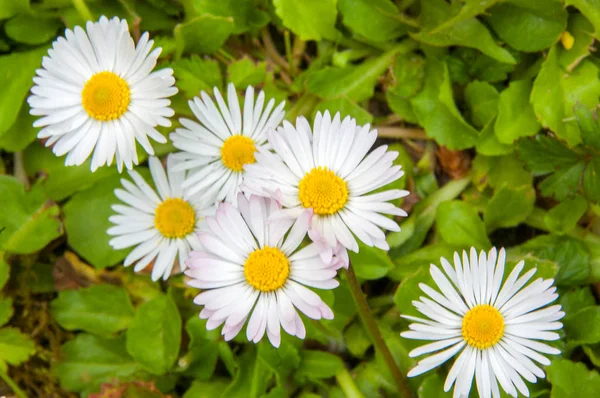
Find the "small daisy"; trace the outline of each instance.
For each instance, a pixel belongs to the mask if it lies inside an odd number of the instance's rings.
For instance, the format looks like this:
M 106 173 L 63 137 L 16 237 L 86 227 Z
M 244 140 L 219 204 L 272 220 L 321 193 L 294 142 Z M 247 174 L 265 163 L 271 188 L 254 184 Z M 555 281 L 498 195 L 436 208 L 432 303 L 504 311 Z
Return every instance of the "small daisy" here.
M 478 257 L 475 249 L 471 247 L 470 256 L 464 251 L 461 259 L 458 253 L 454 253 L 454 268 L 446 259 L 440 258 L 444 272 L 432 264 L 429 270 L 440 292 L 424 284 L 419 285 L 428 297 L 423 297 L 412 303 L 427 319 L 410 316 L 403 316 L 415 322 L 408 327 L 412 330 L 400 334 L 405 338 L 434 341 L 409 352 L 411 357 L 440 351 L 435 354 L 423 359 L 408 373 L 409 377 L 417 376 L 438 366 L 459 353 L 446 379 L 444 390 L 448 391 L 455 385 L 453 397 L 468 398 L 474 375 L 480 398 L 500 397 L 498 382 L 510 396 L 517 397 L 519 392 L 525 396 L 529 396 L 529 391 L 523 379 L 533 383 L 545 377 L 544 372 L 535 362 L 547 366 L 551 361 L 541 354 L 560 354 L 559 350 L 539 341 L 551 341 L 559 339 L 559 334 L 551 331 L 563 328 L 559 321 L 565 315 L 560 305 L 546 306 L 558 298 L 552 279 L 545 280 L 540 278 L 524 287 L 537 270 L 533 269 L 518 277 L 524 267 L 524 262 L 520 261 L 502 284 L 505 265 L 505 252 L 502 248 L 498 255 L 494 247 L 487 256 L 483 250 Z
M 208 201 L 219 202 L 224 200 L 235 204 L 244 176 L 244 165 L 254 163 L 256 149 L 267 148 L 267 130 L 275 128 L 284 117 L 284 102 L 280 103 L 274 110 L 275 100 L 271 98 L 264 108 L 265 94 L 261 91 L 254 102 L 254 89 L 250 85 L 246 91 L 243 109 L 241 111 L 236 91 L 233 84 L 228 84 L 227 105 L 218 89 L 214 87 L 214 96 L 218 104 L 218 108 L 208 94 L 201 92 L 202 99 L 196 97 L 188 103 L 192 111 L 200 123 L 183 118 L 179 121 L 184 127 L 176 129 L 170 136 L 174 146 L 182 151 L 176 155 L 181 161 L 180 168 L 191 170 L 183 187 L 189 187 L 191 194 L 202 191 Z
M 167 139 L 154 128 L 158 125 L 167 127 L 172 125 L 167 118 L 174 115 L 167 98 L 177 93 L 172 69 L 168 68 L 153 72 L 161 49 L 152 50 L 153 42 L 145 32 L 135 47 L 126 22 L 116 17 L 110 20 L 103 16 L 97 23 L 87 22 L 86 32 L 80 26 L 65 31 L 65 38 L 59 37 L 43 59 L 42 68 L 37 70 L 31 95 L 28 99 L 32 115 L 45 116 L 34 122 L 34 127 L 43 127 L 37 138 L 47 139 L 46 146 L 53 145 L 53 151 L 58 157 L 67 154 L 65 165 L 81 165 L 93 152 L 91 170 L 95 171 L 98 167 L 111 164 L 115 155 L 117 167 L 121 171 L 124 163 L 129 170 L 137 163 L 136 139 L 149 154 L 154 154 L 148 136 L 161 143 L 165 143 Z
M 246 334 L 249 341 L 259 342 L 265 333 L 273 345 L 278 347 L 281 339 L 280 325 L 289 334 L 304 339 L 306 331 L 297 310 L 314 319 L 333 319 L 333 313 L 318 295 L 305 286 L 322 289 L 332 289 L 340 285 L 335 279 L 337 265 L 323 263 L 318 247 L 314 244 L 298 249 L 306 234 L 312 214 L 310 210 L 304 212 L 295 220 L 267 221 L 270 215 L 281 209 L 276 201 L 255 196 L 248 199 L 242 194 L 238 195 L 239 210 L 227 201 L 219 204 L 216 216 L 206 218 L 208 231 L 198 234 L 205 249 L 191 253 L 186 273 L 191 279 L 188 285 L 205 290 L 196 297 L 194 303 L 205 306 L 199 316 L 207 320 L 207 329 L 212 330 L 224 323 L 222 333 L 226 341 L 236 337 L 248 319 Z
M 298 117 L 295 127 L 287 121 L 276 131 L 269 132 L 268 137 L 275 153 L 260 149 L 256 156 L 257 162 L 246 166 L 246 178 L 243 189 L 249 193 L 273 197 L 281 203 L 285 209 L 279 216 L 295 217 L 309 207 L 314 213 L 309 233 L 313 240 L 326 242 L 328 246 L 335 248 L 343 247 L 358 252 L 358 245 L 353 235 L 369 246 L 375 246 L 385 250 L 389 249 L 385 235 L 381 228 L 396 231 L 401 230 L 396 222 L 380 213 L 402 216 L 407 216 L 406 212 L 388 201 L 409 195 L 407 191 L 394 189 L 371 194 L 367 194 L 396 180 L 405 173 L 392 163 L 399 153 L 387 151 L 387 146 L 380 146 L 367 155 L 377 137 L 377 130 L 371 130 L 369 125 L 357 126 L 355 120 L 347 117 L 342 121 L 338 112 L 332 120 L 328 111 L 324 115 L 317 113 L 312 131 L 305 117 Z
M 153 262 L 152 280 L 157 281 L 161 276 L 165 280 L 169 277 L 178 257 L 180 267 L 183 271 L 190 250 L 201 248 L 197 233 L 205 216 L 214 213 L 214 209 L 206 208 L 181 188 L 185 175 L 185 171 L 174 171 L 174 159 L 170 155 L 167 161 L 167 174 L 158 158 L 152 156 L 149 160 L 149 167 L 158 195 L 136 170 L 128 172 L 134 183 L 125 179 L 121 180 L 124 189 L 115 189 L 115 195 L 126 204 L 112 205 L 113 210 L 119 214 L 111 216 L 110 220 L 115 226 L 108 229 L 107 234 L 117 236 L 108 243 L 116 250 L 136 246 L 125 259 L 124 265 L 129 266 L 135 263 L 134 271 L 138 272 Z

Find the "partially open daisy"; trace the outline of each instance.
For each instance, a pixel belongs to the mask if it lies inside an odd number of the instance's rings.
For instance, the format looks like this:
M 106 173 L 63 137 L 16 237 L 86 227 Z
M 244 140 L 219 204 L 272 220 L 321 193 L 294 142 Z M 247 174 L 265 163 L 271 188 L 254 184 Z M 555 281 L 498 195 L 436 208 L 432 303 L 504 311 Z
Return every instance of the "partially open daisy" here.
M 259 342 L 265 333 L 273 345 L 278 347 L 281 339 L 280 325 L 288 334 L 304 339 L 306 330 L 297 310 L 314 319 L 333 319 L 333 313 L 318 295 L 305 286 L 323 289 L 332 289 L 340 284 L 334 279 L 337 267 L 323 262 L 317 247 L 314 243 L 299 249 L 300 244 L 306 235 L 312 211 L 304 211 L 296 220 L 268 221 L 269 216 L 281 209 L 274 200 L 251 196 L 249 200 L 242 194 L 238 195 L 239 210 L 229 203 L 220 203 L 215 217 L 207 217 L 207 231 L 198 234 L 204 250 L 191 252 L 186 273 L 191 279 L 189 285 L 205 290 L 196 297 L 194 303 L 205 306 L 200 314 L 200 318 L 207 319 L 207 329 L 214 329 L 224 323 L 222 333 L 227 341 L 236 336 L 248 320 L 246 335 L 249 341 Z
M 197 234 L 204 217 L 214 213 L 214 206 L 207 207 L 183 190 L 182 185 L 185 175 L 185 171 L 173 171 L 174 159 L 169 155 L 166 173 L 159 159 L 155 157 L 149 158 L 149 167 L 158 195 L 136 170 L 128 171 L 133 182 L 125 179 L 121 180 L 124 189 L 115 189 L 115 195 L 124 203 L 111 206 L 117 215 L 110 216 L 110 221 L 116 225 L 108 229 L 107 234 L 115 236 L 109 243 L 115 250 L 135 246 L 123 262 L 126 267 L 135 263 L 134 271 L 138 272 L 154 262 L 151 275 L 154 282 L 161 277 L 166 280 L 170 275 L 178 257 L 180 268 L 184 270 L 186 260 L 191 249 L 197 249 L 201 247 Z
M 256 156 L 257 162 L 246 166 L 247 171 L 244 190 L 250 193 L 271 196 L 280 201 L 285 209 L 281 216 L 295 217 L 307 208 L 314 211 L 311 229 L 311 239 L 324 241 L 331 247 L 337 247 L 338 243 L 349 250 L 358 251 L 358 245 L 353 234 L 366 244 L 389 250 L 382 228 L 399 232 L 399 227 L 396 222 L 380 213 L 403 216 L 408 214 L 388 201 L 409 195 L 405 190 L 389 190 L 368 195 L 367 194 L 396 180 L 404 174 L 400 166 L 393 166 L 393 160 L 398 156 L 397 152 L 387 151 L 387 146 L 381 146 L 367 155 L 377 137 L 377 130 L 371 130 L 369 125 L 362 127 L 356 125 L 356 120 L 346 117 L 342 122 L 338 112 L 332 120 L 328 111 L 324 115 L 317 113 L 312 131 L 305 117 L 298 117 L 296 127 L 285 121 L 283 126 L 267 135 L 275 153 L 260 149 Z
M 462 260 L 457 252 L 454 256 L 454 267 L 443 257 L 441 262 L 444 272 L 432 263 L 430 271 L 439 291 L 424 284 L 419 286 L 428 297 L 422 297 L 412 303 L 427 319 L 404 315 L 404 317 L 416 322 L 409 325 L 410 330 L 400 334 L 405 338 L 434 341 L 410 352 L 411 357 L 438 352 L 420 361 L 407 375 L 416 376 L 435 368 L 459 353 L 446 379 L 444 390 L 449 391 L 454 384 L 454 397 L 468 397 L 475 376 L 479 397 L 500 397 L 498 382 L 506 393 L 517 398 L 519 393 L 529 397 L 529 391 L 523 379 L 533 383 L 539 378 L 544 378 L 544 371 L 536 364 L 549 365 L 551 361 L 541 354 L 560 354 L 559 350 L 539 341 L 550 341 L 559 339 L 559 335 L 552 330 L 562 329 L 562 323 L 556 322 L 565 316 L 560 305 L 546 306 L 558 298 L 552 279 L 545 280 L 540 278 L 524 287 L 537 270 L 533 269 L 518 277 L 525 266 L 523 261 L 518 263 L 503 283 L 505 252 L 502 248 L 498 254 L 494 247 L 487 255 L 483 251 L 478 255 L 473 247 L 469 254 L 463 251 Z
M 42 68 L 37 70 L 31 95 L 28 99 L 32 115 L 45 116 L 34 122 L 34 127 L 43 127 L 37 138 L 47 138 L 46 146 L 53 145 L 53 151 L 58 157 L 67 154 L 65 165 L 80 165 L 93 153 L 91 167 L 92 171 L 105 164 L 110 165 L 115 157 L 117 166 L 121 171 L 124 163 L 129 170 L 138 162 L 135 140 L 150 154 L 154 153 L 147 136 L 161 143 L 165 143 L 167 139 L 154 128 L 158 125 L 169 127 L 171 123 L 167 118 L 174 114 L 167 97 L 177 94 L 172 69 L 168 68 L 152 72 L 162 49 L 158 48 L 151 51 L 153 44 L 147 32 L 143 34 L 136 46 L 130 34 L 126 21 L 116 17 L 110 20 L 103 16 L 97 23 L 87 22 L 86 31 L 77 25 L 73 31 L 66 29 L 64 38 L 59 37 L 43 59 Z
M 244 176 L 244 165 L 255 163 L 255 151 L 267 145 L 266 131 L 279 125 L 284 116 L 284 101 L 274 109 L 275 99 L 270 99 L 265 108 L 265 94 L 261 91 L 254 102 L 254 89 L 250 85 L 246 91 L 243 108 L 241 111 L 236 91 L 233 85 L 229 83 L 227 93 L 227 105 L 219 91 L 215 86 L 214 93 L 218 108 L 208 94 L 201 92 L 201 99 L 196 97 L 188 104 L 200 123 L 184 118 L 179 120 L 184 127 L 176 129 L 170 136 L 174 146 L 182 151 L 176 155 L 181 162 L 179 168 L 191 170 L 185 182 L 185 187 L 189 187 L 191 193 L 203 191 L 206 199 L 215 202 L 224 200 L 235 204 Z

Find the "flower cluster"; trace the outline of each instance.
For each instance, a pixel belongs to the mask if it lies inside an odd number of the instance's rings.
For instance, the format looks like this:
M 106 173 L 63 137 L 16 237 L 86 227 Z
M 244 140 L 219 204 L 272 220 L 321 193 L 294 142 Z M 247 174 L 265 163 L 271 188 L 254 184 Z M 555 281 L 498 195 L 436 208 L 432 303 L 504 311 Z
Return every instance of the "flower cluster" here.
M 334 313 L 312 289 L 334 289 L 340 284 L 335 278 L 339 269 L 350 267 L 347 249 L 358 253 L 360 244 L 389 250 L 384 230 L 400 231 L 394 217 L 408 215 L 390 201 L 407 196 L 408 191 L 383 188 L 404 175 L 401 167 L 393 164 L 398 154 L 383 145 L 374 149 L 378 131 L 339 114 L 318 113 L 312 125 L 302 116 L 293 124 L 284 120 L 284 105 L 249 86 L 241 103 L 234 85 L 228 85 L 225 99 L 218 88 L 188 101 L 195 120 L 183 118 L 168 138 L 179 151 L 168 156 L 165 169 L 158 157 L 150 156 L 149 167 L 154 189 L 133 166 L 138 164 L 136 141 L 150 155 L 154 154 L 148 136 L 161 144 L 168 140 L 155 127 L 170 127 L 173 114 L 168 97 L 177 93 L 171 68 L 153 71 L 160 53 L 146 32 L 135 45 L 124 20 L 104 18 L 67 32 L 55 42 L 37 73 L 29 102 L 32 114 L 42 116 L 34 125 L 43 127 L 38 136 L 59 156 L 67 154 L 66 165 L 80 165 L 92 156 L 91 171 L 115 161 L 120 172 L 125 164 L 131 180 L 122 179 L 122 187 L 114 192 L 121 203 L 113 205 L 110 245 L 115 249 L 133 248 L 123 263 L 137 272 L 151 265 L 152 280 L 167 279 L 173 272 L 185 271 L 190 286 L 203 290 L 193 301 L 203 307 L 200 314 L 209 329 L 220 327 L 225 340 L 233 339 L 244 327 L 248 341 L 259 342 L 265 334 L 274 347 L 281 343 L 281 330 L 303 339 L 307 333 L 300 313 L 312 319 L 333 319 Z M 442 270 L 432 264 L 431 273 L 438 290 L 421 284 L 425 296 L 412 304 L 428 319 L 404 315 L 413 322 L 402 337 L 433 341 L 410 352 L 411 357 L 434 352 L 408 373 L 417 376 L 458 355 L 444 386 L 447 391 L 454 385 L 454 397 L 468 397 L 474 376 L 481 397 L 499 396 L 498 383 L 509 395 L 529 394 L 523 380 L 534 382 L 545 374 L 534 361 L 545 366 L 549 362 L 542 354 L 558 354 L 558 350 L 537 340 L 555 340 L 563 313 L 559 305 L 545 307 L 557 298 L 552 280 L 538 279 L 525 287 L 535 270 L 518 277 L 525 265 L 520 261 L 504 281 L 505 251 L 493 249 L 489 252 L 455 254 L 454 266 L 442 258 Z

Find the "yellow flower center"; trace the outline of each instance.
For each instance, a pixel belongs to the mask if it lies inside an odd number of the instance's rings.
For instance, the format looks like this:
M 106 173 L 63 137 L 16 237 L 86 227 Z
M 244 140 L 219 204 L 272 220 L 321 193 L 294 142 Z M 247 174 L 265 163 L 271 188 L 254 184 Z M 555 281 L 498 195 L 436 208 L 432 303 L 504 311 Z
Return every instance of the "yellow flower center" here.
M 317 167 L 308 172 L 299 183 L 299 198 L 304 208 L 312 208 L 315 214 L 322 215 L 331 215 L 342 209 L 348 200 L 348 191 L 346 182 L 326 167 Z
M 244 274 L 247 281 L 253 287 L 262 292 L 271 292 L 279 289 L 285 284 L 290 272 L 290 265 L 289 261 L 282 251 L 274 247 L 265 246 L 264 248 L 253 251 L 248 257 L 244 265 Z
M 256 150 L 253 140 L 245 136 L 239 135 L 234 135 L 227 139 L 224 143 L 221 149 L 221 158 L 224 165 L 231 170 L 237 172 L 243 171 L 243 166 L 246 164 L 251 164 L 256 162 L 254 154 Z
M 462 335 L 466 342 L 473 347 L 480 349 L 485 349 L 490 347 L 499 342 L 503 335 L 505 325 L 503 317 L 499 311 L 492 306 L 486 304 L 484 305 L 478 305 L 469 310 L 462 320 Z
M 187 202 L 179 198 L 169 198 L 158 205 L 155 211 L 155 217 L 154 222 L 156 227 L 163 236 L 167 238 L 182 238 L 194 231 L 196 220 L 196 215 L 192 206 Z
M 116 119 L 120 117 L 127 111 L 130 100 L 130 91 L 129 86 L 125 80 L 112 72 L 104 71 L 95 74 L 86 82 L 82 91 L 82 105 L 89 116 L 97 120 L 106 121 Z

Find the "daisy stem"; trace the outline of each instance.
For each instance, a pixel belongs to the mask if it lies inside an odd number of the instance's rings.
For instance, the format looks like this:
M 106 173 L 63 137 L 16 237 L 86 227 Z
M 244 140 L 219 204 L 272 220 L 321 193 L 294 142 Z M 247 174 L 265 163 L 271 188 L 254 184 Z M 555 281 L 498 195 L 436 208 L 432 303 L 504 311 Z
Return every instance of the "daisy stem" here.
M 352 377 L 346 368 L 342 368 L 344 369 L 335 375 L 335 377 L 346 398 L 364 398 L 364 395 L 360 391 L 354 382 Z
M 72 0 L 72 2 L 77 11 L 82 18 L 86 21 L 92 21 L 93 19 L 92 15 L 84 0 Z
M 0 370 L 0 377 L 12 390 L 15 395 L 19 398 L 27 398 L 27 396 L 10 377 L 6 372 Z
M 393 379 L 396 383 L 398 391 L 401 397 L 406 398 L 412 398 L 413 394 L 407 384 L 406 379 L 401 372 L 393 358 L 391 353 L 387 345 L 384 340 L 362 290 L 353 269 L 351 264 L 345 272 L 351 293 L 357 307 L 359 315 L 377 351 L 383 358 L 390 372 Z

